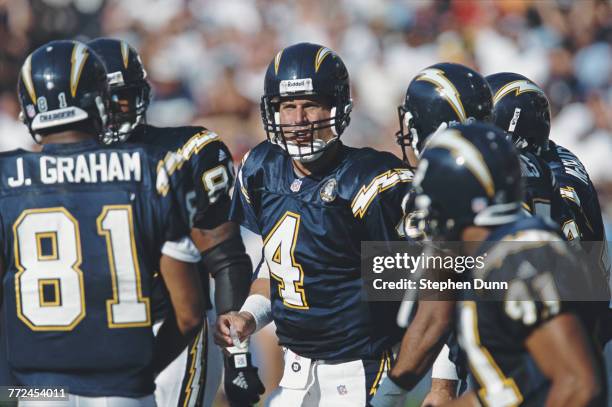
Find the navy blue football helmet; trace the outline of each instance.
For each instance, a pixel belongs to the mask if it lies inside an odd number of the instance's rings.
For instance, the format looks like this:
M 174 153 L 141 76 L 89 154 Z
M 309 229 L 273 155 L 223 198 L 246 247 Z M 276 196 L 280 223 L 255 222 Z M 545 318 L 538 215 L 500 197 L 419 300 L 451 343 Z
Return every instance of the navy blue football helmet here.
M 144 68 L 140 57 L 136 50 L 124 41 L 110 38 L 98 38 L 87 43 L 104 61 L 108 74 L 108 79 L 111 95 L 111 122 L 104 142 L 126 141 L 136 126 L 145 121 L 145 114 L 150 102 L 151 88 L 147 80 L 147 74 Z
M 514 221 L 521 216 L 521 206 L 523 190 L 518 152 L 504 132 L 491 124 L 481 123 L 473 123 L 465 125 L 458 125 L 438 133 L 431 137 L 421 156 L 413 182 L 416 191 L 415 206 L 421 217 L 418 221 L 418 227 L 429 237 L 451 240 L 458 240 L 461 232 L 466 226 L 496 226 Z
M 412 80 L 407 89 L 404 103 L 398 107 L 399 130 L 396 134 L 397 143 L 401 146 L 404 158 L 407 162 L 406 146 L 412 147 L 417 155 L 422 151 L 426 140 L 430 135 L 452 125 L 474 121 L 492 122 L 492 98 L 490 89 L 485 80 L 479 73 L 463 65 L 452 63 L 438 63 L 423 70 Z
M 38 48 L 27 57 L 21 69 L 18 81 L 18 96 L 22 110 L 20 116 L 36 142 L 41 141 L 38 137 L 61 131 L 74 129 L 77 122 L 80 129 L 102 136 L 107 123 L 109 96 L 105 67 L 100 59 L 87 45 L 77 41 L 64 41 L 51 41 Z
M 315 160 L 338 139 L 350 122 L 352 103 L 350 95 L 349 76 L 346 66 L 337 54 L 327 47 L 310 43 L 299 43 L 279 51 L 269 65 L 265 77 L 264 94 L 261 100 L 261 112 L 263 124 L 269 141 L 282 147 L 292 158 L 307 162 Z M 331 106 L 331 118 L 298 125 L 280 123 L 279 105 L 283 98 L 295 98 L 303 96 L 320 96 Z M 335 137 L 327 143 L 315 138 L 315 132 L 330 127 Z M 304 148 L 294 141 L 298 132 L 302 133 L 308 131 L 311 145 Z M 305 130 L 304 125 L 310 127 Z
M 543 151 L 547 151 L 550 129 L 550 109 L 549 102 L 543 90 L 531 80 L 517 73 L 504 72 L 487 76 L 486 79 L 493 93 L 493 107 L 496 125 L 511 135 L 515 144 L 519 149 L 530 151 L 538 155 Z

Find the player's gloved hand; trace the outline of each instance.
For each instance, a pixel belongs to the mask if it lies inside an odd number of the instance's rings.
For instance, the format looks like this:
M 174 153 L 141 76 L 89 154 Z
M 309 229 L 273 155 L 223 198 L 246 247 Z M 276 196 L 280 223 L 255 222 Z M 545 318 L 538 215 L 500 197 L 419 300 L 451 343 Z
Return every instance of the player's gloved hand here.
M 265 389 L 258 375 L 258 368 L 252 365 L 250 352 L 244 353 L 235 353 L 225 357 L 225 364 L 224 387 L 227 398 L 231 407 L 248 407 L 258 402 Z
M 370 402 L 370 407 L 398 407 L 403 406 L 405 398 L 408 391 L 402 388 L 394 382 L 387 376 L 383 380 Z

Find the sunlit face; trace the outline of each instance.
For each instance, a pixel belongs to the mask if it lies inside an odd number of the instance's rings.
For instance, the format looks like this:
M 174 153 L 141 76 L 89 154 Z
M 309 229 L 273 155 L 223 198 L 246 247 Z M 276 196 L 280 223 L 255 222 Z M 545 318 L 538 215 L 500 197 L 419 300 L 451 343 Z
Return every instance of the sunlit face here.
M 280 122 L 281 125 L 289 125 L 293 127 L 283 127 L 284 133 L 286 138 L 299 144 L 306 143 L 310 143 L 311 139 L 310 131 L 312 124 L 322 120 L 330 119 L 331 115 L 331 108 L 320 98 L 314 96 L 300 99 L 291 99 L 282 101 L 279 106 Z M 314 138 L 327 142 L 335 136 L 330 127 L 324 128 L 320 128 L 324 124 L 314 124 Z

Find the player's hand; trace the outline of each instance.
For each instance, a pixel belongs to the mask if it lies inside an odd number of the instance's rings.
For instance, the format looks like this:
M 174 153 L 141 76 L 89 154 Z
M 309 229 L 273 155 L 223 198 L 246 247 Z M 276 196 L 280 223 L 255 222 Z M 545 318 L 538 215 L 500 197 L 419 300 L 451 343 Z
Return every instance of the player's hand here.
M 421 407 L 437 407 L 449 402 L 455 398 L 457 384 L 456 380 L 437 379 L 432 379 L 432 384 L 431 389 L 421 405 Z
M 214 339 L 216 344 L 224 348 L 234 346 L 234 342 L 230 332 L 230 327 L 233 327 L 240 341 L 246 340 L 255 330 L 255 320 L 252 314 L 245 312 L 237 312 L 234 311 L 218 316 L 215 328 Z
M 248 407 L 258 402 L 265 389 L 258 375 L 258 368 L 252 365 L 250 352 L 233 354 L 225 357 L 225 364 L 224 387 L 227 399 L 231 407 Z

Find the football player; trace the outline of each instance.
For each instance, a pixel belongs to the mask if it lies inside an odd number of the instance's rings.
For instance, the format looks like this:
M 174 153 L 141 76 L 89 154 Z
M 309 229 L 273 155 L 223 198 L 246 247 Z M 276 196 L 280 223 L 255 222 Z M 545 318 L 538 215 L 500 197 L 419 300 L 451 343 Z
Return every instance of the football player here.
M 543 159 L 550 167 L 559 185 L 559 190 L 568 210 L 553 219 L 560 225 L 563 232 L 569 241 L 605 241 L 605 236 L 600 206 L 597 193 L 583 164 L 573 153 L 549 139 L 550 127 L 550 109 L 548 100 L 543 90 L 531 80 L 519 74 L 506 72 L 491 75 L 486 78 L 494 94 L 494 109 L 497 125 L 511 134 L 514 142 L 520 150 L 530 151 Z M 585 245 L 584 249 L 589 249 L 591 245 Z
M 593 267 L 600 269 L 606 276 L 610 275 L 610 266 L 602 216 L 597 193 L 583 164 L 573 153 L 549 139 L 550 127 L 550 109 L 548 100 L 543 90 L 531 80 L 517 73 L 504 72 L 491 75 L 486 78 L 493 91 L 495 121 L 498 126 L 510 133 L 515 144 L 521 151 L 527 151 L 536 155 L 549 166 L 559 186 L 558 190 L 562 201 L 562 211 L 553 214 L 553 220 L 560 226 L 563 233 L 569 241 L 579 245 L 588 253 L 588 257 L 593 263 Z M 602 340 L 607 340 L 608 334 L 602 332 Z
M 349 124 L 352 106 L 347 68 L 339 56 L 327 47 L 310 43 L 299 43 L 279 51 L 268 66 L 261 103 L 262 120 L 269 139 L 254 148 L 244 157 L 234 192 L 231 217 L 264 238 L 263 259 L 258 268 L 258 276 L 240 313 L 225 317 L 225 328 L 215 337 L 221 345 L 230 345 L 233 330 L 242 340 L 274 319 L 280 344 L 285 350 L 285 370 L 279 387 L 269 398 L 269 406 L 366 406 L 388 370 L 392 359 L 393 349 L 401 337 L 401 329 L 395 325 L 396 303 L 363 301 L 361 297 L 360 247 L 363 240 L 387 241 L 399 239 L 396 227 L 401 219 L 400 202 L 410 186 L 412 172 L 395 156 L 368 148 L 350 148 L 339 140 Z
M 99 144 L 108 116 L 109 94 L 103 62 L 87 45 L 76 41 L 53 41 L 42 46 L 27 57 L 20 72 L 18 90 L 23 119 L 34 139 L 41 144 L 41 152 L 12 151 L 1 154 L 0 212 L 2 220 L 2 315 L 8 363 L 18 385 L 67 387 L 71 398 L 57 405 L 154 406 L 154 376 L 176 357 L 199 330 L 202 320 L 203 298 L 198 275 L 193 264 L 199 260 L 199 254 L 189 236 L 174 189 L 176 182 L 148 149 L 137 146 L 120 145 L 109 148 Z M 152 334 L 151 299 L 153 274 L 158 269 L 169 292 L 174 317 L 166 320 L 155 339 Z
M 501 291 L 469 289 L 462 291 L 457 317 L 460 343 L 469 360 L 470 370 L 477 382 L 477 387 L 448 406 L 599 406 L 605 403 L 603 387 L 605 381 L 600 361 L 581 321 L 581 308 L 564 300 L 583 285 L 585 295 L 597 287 L 596 276 L 582 268 L 556 230 L 539 217 L 526 217 L 521 210 L 522 195 L 521 172 L 518 154 L 504 132 L 487 123 L 456 126 L 432 138 L 422 155 L 415 176 L 415 203 L 420 215 L 419 227 L 435 240 L 468 242 L 462 249 L 462 254 L 487 257 L 483 269 L 474 269 L 467 281 L 508 282 L 509 288 Z
M 453 126 L 467 122 L 492 120 L 492 101 L 490 89 L 482 76 L 477 72 L 463 65 L 451 63 L 439 63 L 422 70 L 409 84 L 403 104 L 398 106 L 399 130 L 396 134 L 397 142 L 401 146 L 404 159 L 414 168 L 417 164 L 419 155 L 433 135 Z M 456 366 L 458 359 L 458 348 L 452 329 L 454 301 L 421 301 L 412 306 L 413 301 L 404 301 L 397 321 L 402 326 L 408 326 L 396 362 L 372 402 L 374 407 L 395 406 L 399 398 L 414 387 L 433 365 L 431 390 L 424 402 L 437 404 L 455 397 L 458 379 L 463 376 L 461 363 Z M 405 216 L 405 234 L 408 239 L 421 238 L 420 233 L 412 223 L 414 219 L 414 193 L 407 194 L 402 204 Z
M 229 190 L 233 183 L 234 173 L 231 153 L 216 133 L 199 126 L 161 128 L 146 124 L 146 113 L 150 98 L 150 87 L 141 59 L 136 50 L 123 41 L 109 38 L 99 38 L 88 43 L 104 61 L 107 69 L 111 95 L 112 120 L 107 133 L 107 142 L 126 141 L 156 146 L 167 152 L 164 161 L 170 172 L 176 171 L 180 174 L 186 196 L 184 200 L 189 210 L 194 242 L 202 254 L 201 268 L 204 291 L 208 292 L 209 273 L 215 280 L 215 307 L 218 314 L 239 309 L 247 295 L 251 280 L 252 266 L 241 239 L 238 226 L 228 220 L 230 201 Z M 202 331 L 169 368 L 157 377 L 156 399 L 160 406 L 211 406 L 221 379 L 221 356 L 219 348 L 210 343 L 211 331 L 205 323 Z M 229 398 L 243 390 L 232 384 L 238 372 L 228 368 L 226 372 L 226 392 Z M 212 324 L 216 317 L 209 304 L 208 318 Z M 160 315 L 169 310 L 167 306 L 159 310 Z

